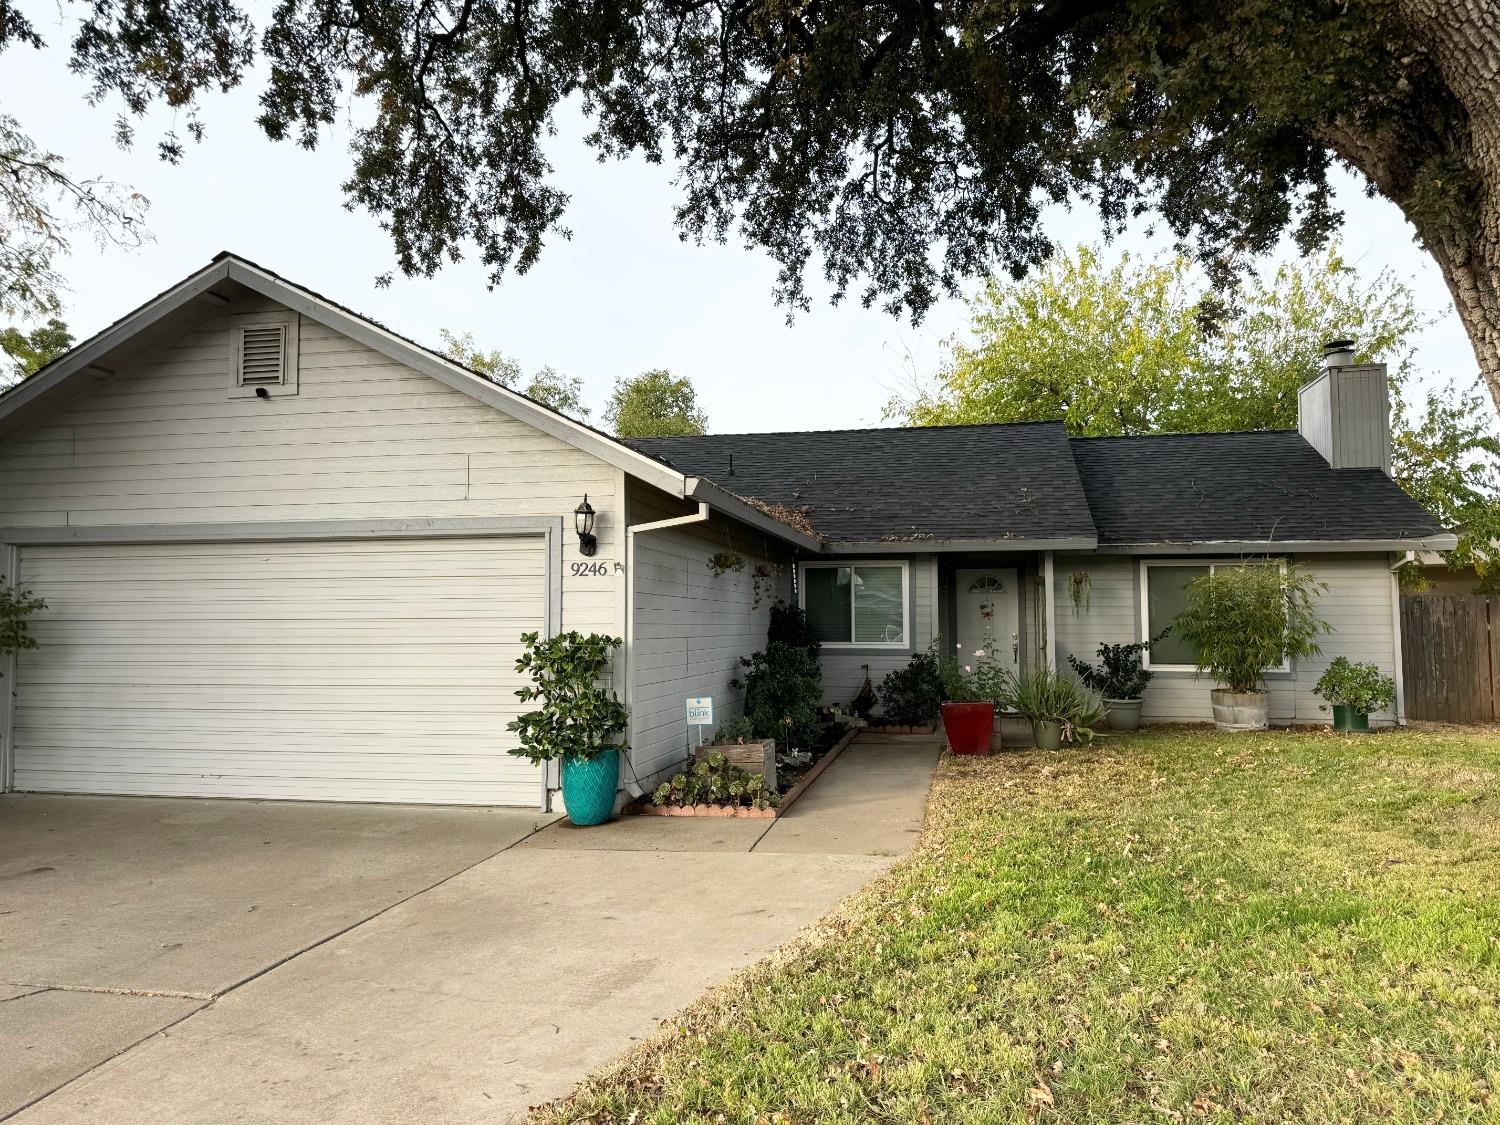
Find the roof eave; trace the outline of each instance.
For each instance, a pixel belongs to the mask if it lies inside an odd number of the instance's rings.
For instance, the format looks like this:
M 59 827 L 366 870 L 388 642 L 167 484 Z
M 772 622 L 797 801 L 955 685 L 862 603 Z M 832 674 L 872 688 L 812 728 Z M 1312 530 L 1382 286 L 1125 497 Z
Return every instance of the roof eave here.
M 853 554 L 900 554 L 921 553 L 1034 551 L 1041 550 L 1064 551 L 1092 551 L 1098 546 L 1097 538 L 1090 535 L 1057 537 L 952 539 L 948 538 L 927 538 L 830 541 L 824 544 L 824 553 Z
M 1422 537 L 1350 539 L 1286 540 L 1210 540 L 1121 543 L 1106 542 L 1099 545 L 1098 552 L 1133 555 L 1167 555 L 1176 554 L 1203 555 L 1233 552 L 1280 553 L 1335 553 L 1409 551 L 1447 551 L 1457 548 L 1457 537 L 1450 533 L 1440 533 Z

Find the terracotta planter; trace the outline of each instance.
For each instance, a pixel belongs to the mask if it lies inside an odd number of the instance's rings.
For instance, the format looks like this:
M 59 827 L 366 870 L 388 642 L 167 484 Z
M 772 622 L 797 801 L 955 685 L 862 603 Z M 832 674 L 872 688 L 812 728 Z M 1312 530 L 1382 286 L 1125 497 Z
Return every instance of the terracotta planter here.
M 1142 698 L 1134 699 L 1105 699 L 1106 715 L 1109 726 L 1113 730 L 1121 732 L 1133 732 L 1139 729 L 1143 702 Z
M 944 702 L 941 709 L 943 727 L 949 745 L 955 754 L 984 754 L 988 752 L 994 723 L 995 705 L 991 702 Z
M 1221 730 L 1266 730 L 1269 724 L 1269 693 L 1264 691 L 1243 693 L 1222 689 L 1213 689 L 1210 694 L 1215 725 Z

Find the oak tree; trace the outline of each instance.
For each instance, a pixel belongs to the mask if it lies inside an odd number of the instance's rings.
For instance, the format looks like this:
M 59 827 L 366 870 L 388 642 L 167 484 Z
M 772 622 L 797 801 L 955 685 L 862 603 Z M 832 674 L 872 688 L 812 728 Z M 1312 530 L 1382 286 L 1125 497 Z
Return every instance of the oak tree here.
M 201 95 L 244 81 L 259 49 L 266 68 L 259 121 L 268 136 L 315 147 L 338 118 L 355 119 L 348 201 L 382 217 L 400 270 L 427 275 L 475 247 L 494 278 L 534 264 L 548 236 L 565 233 L 566 186 L 556 181 L 545 147 L 559 120 L 584 113 L 587 140 L 604 159 L 634 153 L 679 167 L 678 226 L 689 239 L 738 238 L 763 248 L 778 262 L 778 297 L 805 306 L 807 273 L 822 270 L 834 293 L 918 316 L 964 278 L 997 271 L 1020 277 L 1053 249 L 1037 220 L 1047 203 L 1082 199 L 1098 209 L 1110 231 L 1145 213 L 1156 214 L 1223 288 L 1289 231 L 1305 251 L 1322 245 L 1339 224 L 1328 173 L 1340 161 L 1404 213 L 1446 279 L 1493 398 L 1500 405 L 1500 7 L 1480 0 L 1182 0 L 958 0 L 908 3 L 649 0 L 603 5 L 567 0 L 280 0 L 260 28 L 238 0 L 61 0 L 78 19 L 70 65 L 90 82 L 93 100 L 119 106 L 121 139 L 158 102 L 179 111 L 188 138 L 202 132 Z M 0 0 L 0 46 L 40 43 L 40 33 L 12 0 Z M 167 159 L 180 159 L 186 139 L 173 131 L 158 142 Z

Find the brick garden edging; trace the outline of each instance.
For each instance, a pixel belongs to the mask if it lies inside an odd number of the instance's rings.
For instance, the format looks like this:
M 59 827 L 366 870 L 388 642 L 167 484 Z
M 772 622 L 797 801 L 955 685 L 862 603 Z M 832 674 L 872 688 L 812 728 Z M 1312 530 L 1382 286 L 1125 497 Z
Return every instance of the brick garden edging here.
M 784 795 L 776 808 L 758 809 L 748 807 L 707 805 L 681 806 L 654 806 L 647 797 L 621 811 L 628 814 L 661 816 L 712 817 L 743 819 L 773 819 L 784 814 L 821 774 L 854 740 L 863 728 L 852 728 Z
M 932 724 L 925 725 L 873 725 L 863 728 L 874 734 L 901 735 L 915 734 L 920 735 L 929 735 L 936 732 L 936 727 Z

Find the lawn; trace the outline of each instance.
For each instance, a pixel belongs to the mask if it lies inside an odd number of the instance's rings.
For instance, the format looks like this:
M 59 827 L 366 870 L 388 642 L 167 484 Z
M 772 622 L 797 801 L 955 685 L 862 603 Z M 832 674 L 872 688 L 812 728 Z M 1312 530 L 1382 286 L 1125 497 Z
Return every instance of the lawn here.
M 583 1086 L 570 1102 L 538 1111 L 536 1122 L 652 1122 L 1365 1121 L 1500 1121 L 1500 743 L 1500 730 L 1435 729 L 1346 738 L 1319 731 L 1227 735 L 1197 728 L 1110 738 L 1089 749 L 945 760 L 939 770 L 919 851 L 811 932 L 667 1024 L 658 1038 Z

